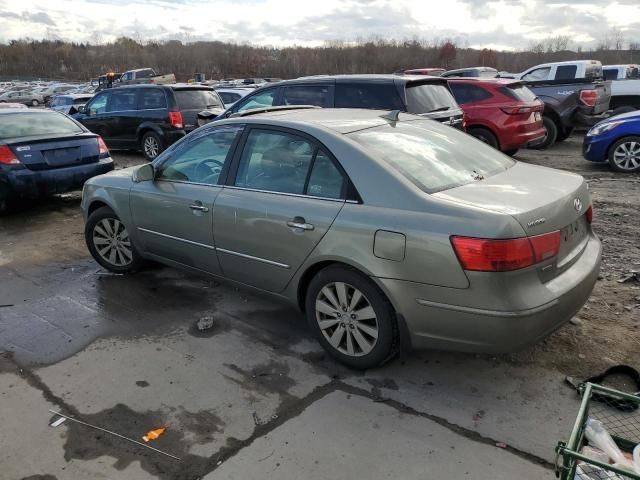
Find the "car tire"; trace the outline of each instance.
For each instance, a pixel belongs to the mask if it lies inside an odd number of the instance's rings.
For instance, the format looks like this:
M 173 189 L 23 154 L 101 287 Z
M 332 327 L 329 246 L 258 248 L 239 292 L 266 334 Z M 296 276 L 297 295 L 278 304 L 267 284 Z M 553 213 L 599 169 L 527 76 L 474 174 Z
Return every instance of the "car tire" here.
M 573 126 L 568 128 L 564 128 L 561 132 L 560 131 L 556 139 L 556 143 L 564 141 L 570 137 L 574 130 Z
M 520 150 L 518 149 L 509 149 L 511 150 L 507 150 L 503 151 L 503 153 L 509 156 L 513 156 Z
M 140 145 L 143 154 L 148 161 L 153 161 L 164 149 L 163 141 L 160 136 L 156 133 L 152 131 L 148 131 L 142 136 Z
M 540 150 L 546 149 L 550 147 L 556 143 L 558 137 L 559 129 L 557 123 L 550 117 L 546 115 L 543 115 L 543 126 L 545 131 L 545 135 L 544 140 L 540 143 L 530 148 Z
M 630 173 L 640 172 L 640 136 L 628 136 L 620 139 L 613 144 L 609 149 L 608 158 L 609 163 L 612 169 L 619 172 Z
M 101 207 L 90 214 L 85 226 L 85 240 L 88 248 L 94 259 L 107 270 L 116 273 L 130 273 L 141 268 L 143 260 L 129 236 L 125 226 L 111 209 L 107 207 Z
M 31 104 L 33 107 L 37 107 L 39 104 L 38 100 L 37 99 L 33 99 L 31 102 Z
M 499 145 L 498 146 L 498 141 L 495 135 L 489 130 L 484 128 L 477 127 L 475 128 L 470 128 L 467 132 L 468 134 L 489 145 L 494 148 L 498 149 Z
M 354 269 L 341 266 L 331 266 L 320 271 L 311 281 L 306 294 L 305 303 L 306 315 L 311 328 L 327 352 L 338 361 L 352 368 L 361 369 L 375 368 L 385 363 L 397 354 L 398 346 L 398 329 L 394 309 L 384 293 L 368 278 Z

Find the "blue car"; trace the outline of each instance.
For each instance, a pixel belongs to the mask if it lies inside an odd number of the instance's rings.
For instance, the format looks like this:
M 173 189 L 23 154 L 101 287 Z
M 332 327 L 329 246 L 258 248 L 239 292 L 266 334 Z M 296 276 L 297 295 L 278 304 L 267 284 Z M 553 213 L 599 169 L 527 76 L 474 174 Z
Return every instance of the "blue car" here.
M 640 172 L 640 111 L 631 112 L 611 117 L 597 124 L 589 130 L 584 139 L 583 146 L 583 155 L 585 159 L 596 162 L 609 162 L 612 169 L 625 173 Z
M 21 198 L 33 198 L 80 189 L 88 178 L 112 171 L 114 167 L 113 161 L 105 144 L 100 136 L 90 132 L 78 122 L 61 113 L 46 110 L 4 109 L 0 111 L 0 214 L 5 211 L 10 203 Z

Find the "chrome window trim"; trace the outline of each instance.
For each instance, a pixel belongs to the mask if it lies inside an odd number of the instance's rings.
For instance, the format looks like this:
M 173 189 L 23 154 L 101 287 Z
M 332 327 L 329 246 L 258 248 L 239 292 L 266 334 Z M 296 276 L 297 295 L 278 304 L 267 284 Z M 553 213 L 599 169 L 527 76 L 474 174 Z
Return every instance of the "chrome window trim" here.
M 244 258 L 275 266 L 286 269 L 290 269 L 290 265 L 285 264 L 253 256 L 221 248 L 216 248 L 216 251 L 229 254 L 234 256 L 238 256 Z
M 359 203 L 351 200 L 340 199 L 336 199 L 324 197 L 320 197 L 308 195 L 283 192 L 264 190 L 250 188 L 246 187 L 242 187 L 231 185 L 224 185 L 224 188 L 234 189 L 246 191 L 251 191 L 261 193 L 273 194 L 311 199 L 328 201 L 342 203 L 348 202 L 351 203 Z

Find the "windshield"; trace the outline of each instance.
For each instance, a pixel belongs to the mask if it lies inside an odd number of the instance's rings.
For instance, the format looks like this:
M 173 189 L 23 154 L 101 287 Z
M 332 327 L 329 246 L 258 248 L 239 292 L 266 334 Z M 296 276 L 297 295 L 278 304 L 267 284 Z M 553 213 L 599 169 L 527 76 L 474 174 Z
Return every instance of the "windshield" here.
M 444 111 L 452 108 L 455 109 L 459 108 L 450 90 L 446 85 L 430 83 L 426 84 L 408 85 L 406 91 L 408 112 L 418 114 L 436 111 Z
M 511 159 L 485 144 L 451 128 L 429 120 L 399 122 L 394 126 L 386 125 L 354 132 L 348 135 L 363 147 L 389 164 L 426 193 L 434 193 L 470 183 L 496 174 L 506 170 L 516 163 Z
M 225 108 L 216 94 L 210 90 L 203 90 L 189 89 L 187 90 L 176 90 L 175 92 L 176 100 L 181 111 L 182 110 L 203 110 L 209 107 L 216 107 Z
M 72 134 L 83 133 L 83 131 L 74 121 L 63 115 L 54 112 L 30 113 L 13 113 L 0 115 L 0 140 L 12 138 L 64 134 Z

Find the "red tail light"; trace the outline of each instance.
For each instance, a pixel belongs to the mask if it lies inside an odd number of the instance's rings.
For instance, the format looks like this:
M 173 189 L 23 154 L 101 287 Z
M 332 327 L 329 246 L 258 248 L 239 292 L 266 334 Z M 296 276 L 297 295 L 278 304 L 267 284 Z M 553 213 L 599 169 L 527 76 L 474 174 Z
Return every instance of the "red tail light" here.
M 580 91 L 579 97 L 582 102 L 586 105 L 589 106 L 594 106 L 596 103 L 596 99 L 597 101 L 598 94 L 597 90 L 590 89 L 588 90 L 584 90 Z
M 0 148 L 0 164 L 11 165 L 16 165 L 21 163 L 10 148 L 3 144 Z
M 593 207 L 594 206 L 590 205 L 586 213 L 586 219 L 589 224 L 592 224 L 593 218 Z
M 556 256 L 559 250 L 560 242 L 560 231 L 556 231 L 538 236 L 503 240 L 484 239 L 454 236 L 450 238 L 457 256 L 462 266 L 466 270 L 476 271 L 499 272 L 510 271 L 524 268 Z
M 99 148 L 99 155 L 101 156 L 105 154 L 108 154 L 109 152 L 108 148 L 102 138 L 103 137 L 98 136 L 97 139 L 98 144 Z
M 183 122 L 183 118 L 181 112 L 169 112 L 169 121 L 171 126 L 176 128 L 180 128 L 180 129 L 184 127 Z
M 501 107 L 500 109 L 505 113 L 510 115 L 525 114 L 529 114 L 535 111 L 536 111 L 536 109 L 532 107 Z

